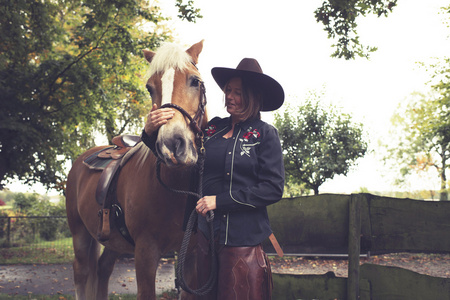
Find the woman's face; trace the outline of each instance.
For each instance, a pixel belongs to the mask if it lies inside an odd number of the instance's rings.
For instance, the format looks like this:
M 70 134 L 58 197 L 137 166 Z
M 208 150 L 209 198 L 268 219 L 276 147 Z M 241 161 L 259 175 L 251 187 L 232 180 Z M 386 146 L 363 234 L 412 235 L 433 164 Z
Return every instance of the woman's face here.
M 227 109 L 227 111 L 232 117 L 234 116 L 238 116 L 239 113 L 242 109 L 242 82 L 241 78 L 236 77 L 231 79 L 230 80 L 225 89 L 225 105 Z

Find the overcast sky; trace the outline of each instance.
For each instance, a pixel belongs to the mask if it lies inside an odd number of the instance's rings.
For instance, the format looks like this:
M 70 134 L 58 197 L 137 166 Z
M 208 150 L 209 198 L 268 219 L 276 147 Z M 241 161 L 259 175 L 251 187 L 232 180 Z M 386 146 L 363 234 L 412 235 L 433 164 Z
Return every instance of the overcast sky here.
M 217 115 L 225 116 L 227 112 L 223 109 L 222 94 L 212 78 L 210 71 L 212 67 L 235 67 L 243 57 L 252 57 L 258 60 L 264 72 L 279 81 L 285 91 L 287 103 L 302 103 L 308 91 L 325 89 L 327 101 L 340 107 L 343 111 L 352 115 L 355 120 L 364 124 L 373 153 L 360 160 L 357 167 L 347 176 L 340 176 L 327 182 L 320 188 L 320 192 L 341 193 L 358 192 L 362 186 L 372 191 L 387 191 L 399 189 L 392 185 L 392 178 L 380 161 L 380 151 L 377 147 L 378 141 L 386 139 L 390 124 L 390 118 L 398 104 L 414 91 L 425 91 L 429 75 L 415 63 L 424 61 L 429 62 L 432 57 L 443 57 L 450 52 L 449 28 L 442 22 L 450 18 L 449 14 L 443 14 L 440 8 L 449 4 L 448 0 L 400 0 L 388 18 L 371 16 L 358 19 L 358 31 L 362 44 L 379 47 L 378 51 L 372 54 L 370 60 L 359 58 L 351 61 L 339 60 L 331 57 L 333 41 L 329 40 L 321 25 L 314 20 L 314 10 L 321 5 L 322 0 L 295 1 L 237 0 L 218 1 L 212 0 L 194 0 L 194 4 L 201 9 L 204 17 L 193 24 L 176 20 L 177 13 L 172 0 L 160 0 L 164 15 L 173 15 L 173 20 L 168 23 L 174 30 L 178 42 L 186 48 L 204 38 L 204 48 L 199 60 L 199 69 L 206 83 L 209 117 Z M 411 183 L 408 189 L 439 189 L 439 179 L 431 182 L 423 179 Z M 43 191 L 38 188 L 26 189 L 20 184 L 6 186 L 15 191 Z M 270 113 L 265 113 L 262 118 L 271 123 L 274 116 Z
M 195 5 L 201 9 L 204 17 L 194 24 L 176 21 L 171 24 L 176 30 L 178 42 L 186 47 L 202 39 L 206 40 L 200 57 L 199 68 L 206 83 L 210 116 L 225 115 L 221 93 L 210 75 L 211 67 L 235 67 L 243 57 L 252 57 L 258 60 L 264 72 L 279 81 L 285 89 L 287 103 L 302 103 L 308 91 L 325 89 L 327 100 L 353 116 L 354 120 L 364 124 L 373 153 L 360 160 L 358 166 L 347 177 L 341 176 L 325 183 L 321 188 L 321 192 L 345 193 L 358 192 L 361 186 L 373 191 L 383 191 L 398 190 L 392 184 L 393 179 L 381 162 L 378 140 L 386 140 L 390 124 L 390 119 L 398 104 L 414 91 L 426 91 L 429 76 L 416 62 L 430 62 L 433 57 L 443 57 L 450 53 L 449 29 L 443 21 L 450 19 L 449 14 L 444 14 L 440 8 L 449 5 L 448 0 L 400 0 L 394 10 L 387 18 L 371 16 L 358 19 L 358 30 L 363 44 L 378 47 L 378 51 L 372 54 L 370 60 L 360 58 L 350 61 L 331 58 L 333 40 L 329 40 L 321 24 L 315 21 L 314 11 L 323 1 L 293 1 L 281 0 L 276 2 L 263 0 L 253 1 L 231 0 L 224 2 L 205 0 L 194 0 Z M 439 188 L 439 178 L 432 182 L 420 178 L 412 183 L 406 189 Z M 170 7 L 162 7 L 175 15 L 176 11 Z M 263 118 L 270 122 L 274 117 L 266 114 Z

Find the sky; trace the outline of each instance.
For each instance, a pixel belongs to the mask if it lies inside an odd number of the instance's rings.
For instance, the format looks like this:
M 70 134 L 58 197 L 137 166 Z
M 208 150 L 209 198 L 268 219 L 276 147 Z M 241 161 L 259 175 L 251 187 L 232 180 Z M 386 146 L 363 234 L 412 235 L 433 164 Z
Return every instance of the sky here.
M 379 47 L 369 60 L 362 58 L 348 61 L 331 57 L 333 41 L 328 39 L 322 25 L 315 20 L 314 11 L 322 4 L 321 0 L 296 1 L 232 0 L 221 2 L 206 0 L 194 0 L 194 4 L 201 9 L 203 17 L 194 24 L 176 21 L 171 24 L 177 34 L 177 42 L 188 47 L 204 38 L 204 46 L 198 66 L 206 85 L 207 91 L 209 116 L 225 116 L 221 93 L 210 73 L 212 67 L 236 67 L 243 57 L 257 58 L 265 74 L 277 79 L 283 87 L 286 95 L 285 103 L 300 104 L 306 97 L 307 93 L 314 90 L 326 92 L 326 101 L 340 108 L 343 112 L 351 114 L 355 122 L 363 123 L 372 152 L 358 161 L 358 165 L 346 176 L 338 176 L 321 186 L 320 192 L 341 193 L 358 192 L 362 186 L 371 191 L 393 191 L 402 189 L 392 184 L 395 177 L 381 161 L 382 155 L 378 142 L 387 140 L 391 117 L 400 102 L 404 101 L 413 91 L 425 91 L 429 88 L 426 84 L 430 75 L 417 62 L 431 62 L 432 58 L 448 56 L 450 52 L 450 30 L 443 21 L 450 16 L 443 14 L 440 8 L 449 5 L 448 0 L 401 0 L 388 17 L 367 16 L 358 18 L 358 31 L 362 44 Z M 430 180 L 418 177 L 406 186 L 402 190 L 439 189 L 439 180 Z M 176 11 L 168 5 L 171 1 L 165 1 L 164 10 L 171 11 L 175 17 Z M 263 119 L 269 122 L 273 121 L 273 114 L 263 114 Z
M 351 114 L 354 121 L 363 123 L 371 151 L 345 176 L 338 176 L 324 183 L 320 189 L 321 193 L 347 193 L 359 192 L 362 186 L 370 191 L 392 191 L 401 189 L 392 185 L 394 178 L 381 161 L 381 152 L 377 143 L 387 139 L 392 114 L 400 102 L 404 101 L 413 91 L 426 91 L 429 75 L 416 62 L 430 62 L 433 57 L 444 57 L 450 53 L 450 30 L 444 22 L 446 16 L 439 8 L 450 5 L 448 0 L 400 0 L 388 18 L 371 16 L 358 18 L 358 31 L 362 44 L 379 47 L 369 60 L 361 58 L 349 61 L 331 58 L 333 41 L 329 39 L 321 24 L 316 22 L 313 12 L 321 5 L 322 0 L 295 1 L 239 0 L 216 1 L 212 0 L 194 0 L 194 5 L 201 9 L 202 18 L 195 23 L 177 20 L 174 0 L 159 0 L 163 15 L 172 15 L 172 20 L 167 23 L 174 31 L 176 42 L 187 48 L 200 40 L 204 40 L 204 47 L 199 59 L 198 67 L 206 84 L 209 116 L 226 116 L 222 94 L 209 72 L 214 67 L 236 67 L 242 58 L 247 57 L 258 59 L 264 73 L 274 78 L 283 86 L 286 95 L 285 104 L 302 104 L 309 91 L 326 91 L 326 101 L 339 107 L 341 111 Z M 419 178 L 404 188 L 409 190 L 430 189 L 439 189 L 439 181 Z M 7 187 L 14 191 L 42 191 L 39 187 L 27 188 L 16 183 Z M 272 123 L 273 113 L 263 113 L 263 120 Z

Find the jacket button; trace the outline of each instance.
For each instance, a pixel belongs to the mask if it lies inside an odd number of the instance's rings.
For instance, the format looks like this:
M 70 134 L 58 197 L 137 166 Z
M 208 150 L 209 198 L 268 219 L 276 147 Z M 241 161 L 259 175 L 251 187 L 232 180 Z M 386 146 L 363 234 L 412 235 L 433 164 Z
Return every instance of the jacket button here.
M 229 174 L 231 173 L 227 173 L 227 176 L 231 175 Z
M 230 155 L 231 155 L 231 152 L 227 153 Z

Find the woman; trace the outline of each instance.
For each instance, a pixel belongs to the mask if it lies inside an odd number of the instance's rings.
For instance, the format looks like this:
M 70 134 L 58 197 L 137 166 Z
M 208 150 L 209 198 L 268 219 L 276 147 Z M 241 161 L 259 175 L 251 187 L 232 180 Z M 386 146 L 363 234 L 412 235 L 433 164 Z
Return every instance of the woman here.
M 262 242 L 272 234 L 266 207 L 280 200 L 283 194 L 284 178 L 284 170 L 281 146 L 276 129 L 260 119 L 260 111 L 270 111 L 278 109 L 284 101 L 284 91 L 279 83 L 263 73 L 261 68 L 255 59 L 244 58 L 235 69 L 225 68 L 212 68 L 212 75 L 225 95 L 225 106 L 230 116 L 226 118 L 214 118 L 209 122 L 205 133 L 204 144 L 206 151 L 203 186 L 203 197 L 197 201 L 196 209 L 199 215 L 198 226 L 199 280 L 201 286 L 209 277 L 209 245 L 207 240 L 209 229 L 205 218 L 208 211 L 215 211 L 214 226 L 216 245 L 215 249 L 218 262 L 218 282 L 215 289 L 203 299 L 253 299 L 258 300 L 271 298 L 272 283 L 269 262 L 261 246 Z M 166 123 L 173 115 L 170 109 L 152 110 L 145 130 L 146 134 L 151 134 L 153 129 Z

